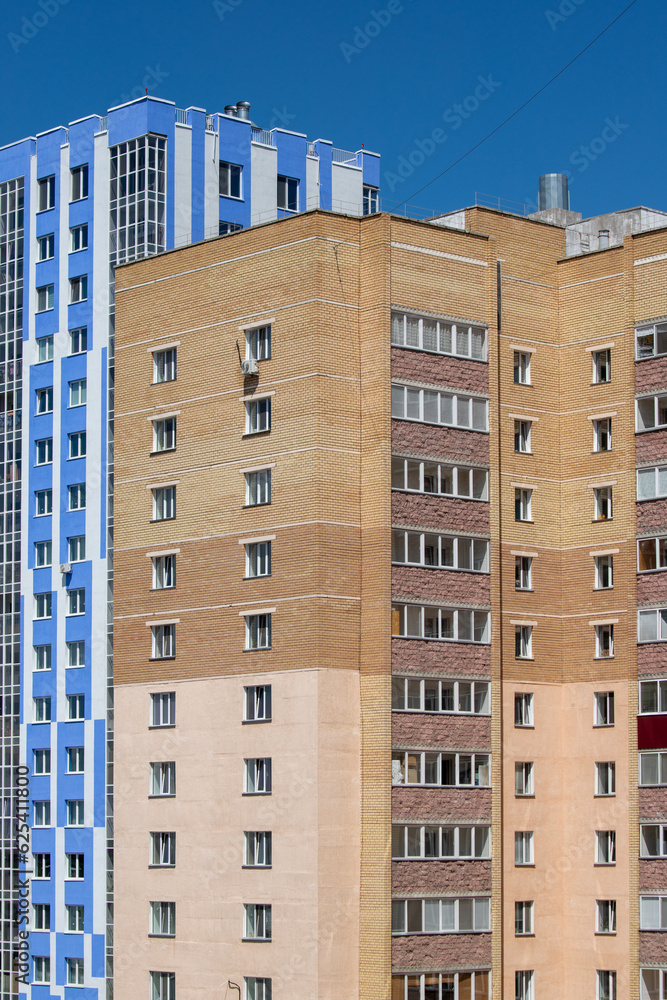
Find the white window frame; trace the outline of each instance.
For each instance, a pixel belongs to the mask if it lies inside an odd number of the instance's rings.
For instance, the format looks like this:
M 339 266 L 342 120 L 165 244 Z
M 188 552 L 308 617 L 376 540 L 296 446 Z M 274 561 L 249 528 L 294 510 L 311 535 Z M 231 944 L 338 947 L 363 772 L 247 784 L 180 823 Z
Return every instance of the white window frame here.
M 616 784 L 615 780 L 616 776 L 615 765 L 615 761 L 603 761 L 601 762 L 595 762 L 595 796 L 600 797 L 614 797 L 616 794 Z
M 47 284 L 36 288 L 36 313 L 43 313 L 54 309 L 54 284 Z
M 491 787 L 491 755 L 487 753 L 465 753 L 430 751 L 392 750 L 392 786 L 467 787 Z M 453 781 L 443 781 L 445 764 Z M 470 780 L 465 780 L 466 774 Z
M 245 553 L 245 579 L 266 577 L 271 576 L 271 540 L 247 543 L 244 545 Z
M 363 198 L 363 216 L 378 213 L 379 195 L 379 189 L 368 185 L 364 185 L 362 194 Z
M 491 932 L 491 900 L 489 896 L 463 896 L 442 898 L 392 899 L 392 936 L 460 933 L 473 934 Z M 471 920 L 462 924 L 461 913 L 463 908 L 470 913 Z
M 476 970 L 463 972 L 398 974 L 392 975 L 392 997 L 398 996 L 400 990 L 400 1000 L 416 1000 L 417 995 L 422 1000 L 442 995 L 453 999 L 461 996 L 460 990 L 465 988 L 467 997 L 472 996 L 486 1000 L 492 996 L 492 974 L 490 970 Z M 428 995 L 426 991 L 427 985 L 429 989 Z M 473 993 L 469 993 L 472 987 Z
M 606 623 L 604 624 L 599 624 L 595 626 L 595 658 L 601 658 L 609 659 L 614 658 L 614 623 Z
M 73 694 L 71 695 L 67 695 L 68 715 L 68 721 L 83 721 L 85 718 L 85 694 Z
M 66 667 L 81 667 L 85 666 L 85 640 L 76 640 L 74 641 L 67 641 L 67 648 L 68 655 Z
M 84 905 L 80 904 L 65 904 L 66 922 L 65 933 L 84 933 Z
M 660 356 L 667 353 L 667 327 L 667 323 L 656 323 L 648 325 L 635 327 L 635 360 L 642 360 L 653 357 Z M 660 351 L 659 346 L 666 349 Z
M 515 625 L 515 659 L 533 659 L 532 643 L 533 639 L 533 625 Z
M 70 511 L 75 510 L 82 510 L 86 508 L 86 483 L 80 483 L 78 484 L 73 484 L 68 486 L 68 500 L 69 504 L 68 508 Z
M 612 417 L 599 418 L 592 421 L 593 427 L 593 453 L 604 453 L 612 451 Z
M 277 208 L 284 211 L 297 213 L 299 209 L 300 184 L 299 179 L 290 177 L 285 175 L 277 175 Z
M 409 604 L 394 602 L 392 606 L 392 634 L 398 637 L 431 641 L 460 642 L 486 644 L 490 644 L 490 612 L 460 608 L 450 608 Z M 394 631 L 397 625 L 399 631 Z
M 608 348 L 604 348 L 591 352 L 593 374 L 592 379 L 593 384 L 603 384 L 611 382 L 611 350 Z
M 174 797 L 176 793 L 176 766 L 175 761 L 158 761 L 149 763 L 150 773 L 150 788 L 149 797 Z
M 55 173 L 37 180 L 38 191 L 37 202 L 37 211 L 38 213 L 55 208 L 56 199 L 55 198 Z
M 80 252 L 88 249 L 88 223 L 83 223 L 70 227 L 70 253 Z
M 85 535 L 69 536 L 68 539 L 68 561 L 71 563 L 84 562 L 86 558 Z
M 245 359 L 259 361 L 267 360 L 271 358 L 271 338 L 272 330 L 271 323 L 257 327 L 253 327 L 245 330 Z
M 515 762 L 515 797 L 534 797 L 534 762 Z
M 156 419 L 152 421 L 153 435 L 153 453 L 157 453 L 176 450 L 177 440 L 177 417 L 169 417 L 167 418 Z
M 89 165 L 85 163 L 70 169 L 71 185 L 71 197 L 70 201 L 74 202 L 86 199 L 88 197 Z
M 394 823 L 392 827 L 392 860 L 487 860 L 491 858 L 491 827 L 484 825 L 453 825 Z
M 667 1000 L 667 969 L 659 968 L 641 968 L 641 1000 L 649 1000 L 649 998 L 655 998 L 655 1000 Z
M 84 960 L 81 956 L 77 958 L 69 957 L 66 960 L 66 985 L 69 987 L 84 987 Z
M 515 866 L 534 866 L 534 831 L 515 831 Z
M 152 521 L 158 521 L 176 519 L 176 485 L 164 487 L 157 487 L 152 489 Z
M 35 491 L 35 517 L 48 516 L 52 514 L 52 489 L 47 489 Z M 43 506 L 44 510 L 39 509 Z
M 594 557 L 594 589 L 613 589 L 613 555 L 609 554 L 599 555 Z
M 667 679 L 654 678 L 638 682 L 639 694 L 639 698 L 638 715 L 658 715 L 667 714 Z
M 271 926 L 272 918 L 272 909 L 271 904 L 244 903 L 243 906 L 244 913 L 243 930 L 243 940 L 271 941 L 272 937 L 272 930 Z
M 245 626 L 245 650 L 255 650 L 270 649 L 272 645 L 272 613 L 265 614 L 253 614 L 244 616 Z
M 639 753 L 639 787 L 664 787 L 667 783 L 667 752 L 656 750 L 644 751 Z M 649 777 L 649 770 L 654 771 L 657 780 L 647 780 Z
M 38 696 L 33 698 L 33 709 L 34 717 L 33 721 L 36 723 L 49 723 L 52 721 L 51 712 L 51 696 Z
M 37 237 L 38 250 L 37 257 L 38 262 L 41 262 L 54 259 L 55 253 L 55 233 L 50 233 Z
M 33 800 L 34 813 L 33 816 L 33 826 L 37 828 L 51 827 L 51 802 L 48 798 L 47 800 Z
M 533 559 L 529 556 L 517 556 L 515 558 L 515 590 L 528 591 L 532 591 L 532 565 Z
M 645 931 L 663 931 L 667 930 L 667 895 L 652 893 L 642 893 L 640 896 L 640 930 Z
M 534 728 L 534 695 L 530 692 L 515 692 L 514 697 L 514 724 L 515 728 Z
M 150 853 L 149 867 L 154 868 L 175 868 L 176 862 L 175 857 L 176 833 L 172 831 L 151 831 L 149 835 Z
M 48 619 L 52 617 L 52 592 L 47 592 L 34 595 L 35 603 L 35 611 L 34 616 L 35 620 Z
M 638 610 L 638 643 L 667 641 L 667 606 L 661 608 Z
M 667 426 L 667 395 L 663 393 L 637 397 L 635 401 L 635 433 L 642 433 L 662 428 Z
M 84 853 L 74 853 L 66 852 L 66 856 L 67 873 L 65 877 L 68 880 L 72 880 L 80 881 L 84 880 L 85 872 L 85 860 Z
M 34 669 L 37 671 L 47 670 L 51 669 L 52 656 L 50 644 L 41 644 L 33 647 L 34 651 Z
M 243 977 L 243 991 L 244 995 L 243 1000 L 272 1000 L 272 978 L 247 977 Z
M 35 543 L 35 567 L 38 568 L 50 567 L 52 564 L 52 539 L 40 541 Z
M 151 625 L 151 638 L 152 642 L 151 653 L 151 659 L 174 659 L 176 655 L 175 633 L 176 629 L 175 623 L 165 623 L 167 624 Z
M 153 971 L 149 971 L 150 983 L 150 1000 L 175 1000 L 175 972 Z
M 515 973 L 515 1000 L 534 1000 L 534 970 L 517 970 Z
M 86 457 L 86 430 L 69 433 L 68 438 L 68 458 L 71 459 Z
M 245 498 L 246 506 L 257 506 L 271 504 L 271 469 L 263 469 L 244 473 L 245 477 L 246 497 Z
M 50 984 L 50 957 L 44 956 L 32 956 L 33 966 L 33 983 L 38 984 Z
M 66 616 L 77 616 L 85 614 L 86 606 L 86 599 L 85 588 L 74 588 L 66 591 L 67 603 Z
M 470 394 L 461 394 L 442 391 L 437 389 L 426 389 L 392 382 L 391 389 L 391 418 L 438 426 L 455 427 L 479 433 L 488 433 L 488 399 Z
M 50 914 L 50 904 L 39 904 L 37 903 L 33 905 L 33 929 L 37 931 L 48 931 L 51 929 Z
M 158 692 L 150 694 L 150 705 L 149 728 L 162 728 L 175 726 L 175 703 L 176 695 L 174 691 Z
M 87 326 L 80 327 L 74 328 L 68 331 L 70 344 L 69 352 L 70 356 L 87 352 Z
M 66 801 L 66 827 L 80 827 L 84 826 L 84 800 L 80 799 L 71 799 Z
M 49 437 L 35 440 L 35 466 L 47 465 L 53 463 L 53 438 Z
M 149 936 L 158 937 L 175 937 L 175 902 L 159 901 L 150 901 L 149 904 L 150 911 Z
M 524 419 L 514 419 L 514 452 L 520 454 L 532 454 L 531 440 L 532 430 L 532 421 Z
M 176 554 L 170 553 L 151 557 L 152 573 L 152 589 L 157 590 L 173 589 L 176 585 Z
M 534 936 L 534 901 L 515 901 L 515 936 L 519 937 Z
M 640 858 L 658 858 L 667 857 L 667 824 L 656 823 L 640 824 Z M 648 848 L 648 837 L 650 836 L 656 840 L 657 851 L 652 854 Z M 650 835 L 647 831 L 653 831 Z
M 514 374 L 514 383 L 518 385 L 531 385 L 531 353 L 518 350 L 514 350 L 514 364 L 513 368 Z
M 613 519 L 613 494 L 612 487 L 599 487 L 594 489 L 594 520 L 599 521 L 606 521 Z
M 33 751 L 33 775 L 51 775 L 51 752 L 50 748 L 35 748 Z
M 391 318 L 391 346 L 417 350 L 486 362 L 488 361 L 488 329 L 483 326 L 462 322 L 456 322 L 429 316 L 392 311 Z
M 456 679 L 425 678 L 417 676 L 392 676 L 392 711 L 435 714 L 458 714 L 487 716 L 491 714 L 491 684 L 487 681 Z
M 73 774 L 84 773 L 85 750 L 84 746 L 66 747 L 66 773 Z
M 243 795 L 270 795 L 272 791 L 272 757 L 267 757 L 256 758 L 244 758 L 243 765 Z
M 272 868 L 272 831 L 244 831 L 244 855 L 243 866 L 250 868 Z
M 35 415 L 41 415 L 51 413 L 53 412 L 53 386 L 46 386 L 36 390 L 36 402 Z
M 612 970 L 596 970 L 597 990 L 597 1000 L 617 1000 L 617 984 L 616 971 Z
M 177 347 L 171 348 L 157 349 L 152 352 L 153 362 L 153 384 L 161 384 L 177 380 Z
M 642 574 L 660 572 L 667 570 L 667 536 L 662 535 L 650 536 L 652 537 L 641 538 L 637 540 L 637 572 Z M 653 551 L 648 560 L 646 558 L 642 559 L 642 550 L 647 550 L 650 546 Z M 655 564 L 647 568 L 643 568 L 642 563 L 646 564 L 647 562 L 651 562 Z
M 54 354 L 54 335 L 49 335 L 47 336 L 39 337 L 36 341 L 38 353 L 37 363 L 45 363 L 53 360 Z
M 271 430 L 272 422 L 272 414 L 271 397 L 267 396 L 245 402 L 245 435 L 255 434 L 266 433 Z
M 392 454 L 392 490 L 459 497 L 465 499 L 485 502 L 489 501 L 488 470 L 484 468 L 452 465 L 444 462 L 415 459 Z
M 515 521 L 532 523 L 532 489 L 516 487 L 515 490 Z
M 242 186 L 243 172 L 243 166 L 226 161 L 219 161 L 219 196 L 229 198 L 236 200 L 243 200 L 243 190 Z
M 392 564 L 409 565 L 477 573 L 489 573 L 489 558 L 490 542 L 486 539 L 452 535 L 448 533 L 409 531 L 397 528 L 392 528 Z
M 602 866 L 612 866 L 616 864 L 616 830 L 595 830 L 595 864 Z
M 50 853 L 39 852 L 33 854 L 33 865 L 34 869 L 33 880 L 48 880 L 51 876 L 51 857 Z
M 272 688 L 271 684 L 244 686 L 243 690 L 244 694 L 243 705 L 244 705 L 243 722 L 270 722 L 272 718 Z
M 86 301 L 88 297 L 88 276 L 85 274 L 69 278 L 69 303 L 74 304 Z

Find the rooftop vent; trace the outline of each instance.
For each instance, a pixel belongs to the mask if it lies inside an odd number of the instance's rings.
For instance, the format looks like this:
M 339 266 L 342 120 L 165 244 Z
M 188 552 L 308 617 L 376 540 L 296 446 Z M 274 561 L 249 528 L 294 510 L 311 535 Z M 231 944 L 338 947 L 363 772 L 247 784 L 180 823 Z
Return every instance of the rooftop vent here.
M 568 179 L 565 174 L 555 173 L 540 175 L 539 182 L 538 205 L 539 211 L 544 211 L 555 208 L 570 210 L 570 203 L 568 187 Z
M 227 105 L 224 109 L 224 114 L 231 116 L 237 116 L 237 105 Z
M 250 102 L 244 101 L 239 101 L 236 106 L 237 108 L 237 117 L 238 117 L 244 120 L 249 120 L 249 114 L 251 106 Z

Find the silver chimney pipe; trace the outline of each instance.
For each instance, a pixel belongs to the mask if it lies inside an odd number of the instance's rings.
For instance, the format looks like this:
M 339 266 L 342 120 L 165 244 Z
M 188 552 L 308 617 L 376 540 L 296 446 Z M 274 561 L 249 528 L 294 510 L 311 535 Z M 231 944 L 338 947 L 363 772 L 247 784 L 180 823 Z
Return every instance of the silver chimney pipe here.
M 230 116 L 237 116 L 237 105 L 227 105 L 224 109 L 224 114 Z
M 554 208 L 569 210 L 570 204 L 567 175 L 559 173 L 553 173 L 539 176 L 538 211 L 545 211 Z
M 236 106 L 237 108 L 237 117 L 244 120 L 249 120 L 249 114 L 251 106 L 250 102 L 244 101 L 239 101 Z

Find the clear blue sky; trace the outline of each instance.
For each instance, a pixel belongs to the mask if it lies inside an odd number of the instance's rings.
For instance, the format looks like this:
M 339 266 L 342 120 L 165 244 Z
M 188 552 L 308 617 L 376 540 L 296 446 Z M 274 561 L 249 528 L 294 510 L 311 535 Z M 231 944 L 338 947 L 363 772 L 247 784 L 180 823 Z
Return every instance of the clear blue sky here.
M 589 215 L 642 204 L 667 210 L 666 172 L 667 6 L 663 0 L 640 0 L 581 59 L 496 135 L 425 190 L 415 193 L 503 121 L 598 34 L 630 0 L 337 0 L 333 3 L 265 0 L 12 0 L 3 4 L 0 16 L 0 76 L 4 98 L 0 115 L 0 145 L 106 108 L 143 92 L 147 76 L 150 94 L 215 112 L 240 99 L 251 101 L 253 121 L 265 128 L 280 124 L 353 151 L 362 144 L 383 154 L 383 196 L 443 212 L 472 202 L 477 191 L 522 203 L 535 199 L 538 175 L 552 171 L 570 171 L 572 208 Z

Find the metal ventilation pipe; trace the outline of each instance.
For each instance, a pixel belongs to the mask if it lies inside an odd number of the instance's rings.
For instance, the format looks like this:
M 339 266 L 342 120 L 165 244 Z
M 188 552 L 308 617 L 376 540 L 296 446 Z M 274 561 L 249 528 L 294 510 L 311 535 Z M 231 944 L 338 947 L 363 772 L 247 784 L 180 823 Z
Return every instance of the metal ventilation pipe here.
M 605 229 L 606 230 L 598 230 L 598 248 L 603 249 L 608 248 L 610 244 L 610 231 Z
M 251 106 L 249 102 L 245 101 L 237 102 L 237 117 L 244 120 L 249 120 L 249 114 Z
M 570 204 L 568 185 L 568 179 L 565 174 L 555 173 L 540 175 L 539 182 L 538 205 L 539 212 L 555 208 L 569 210 Z
M 227 105 L 224 109 L 224 114 L 230 116 L 237 116 L 237 105 Z

